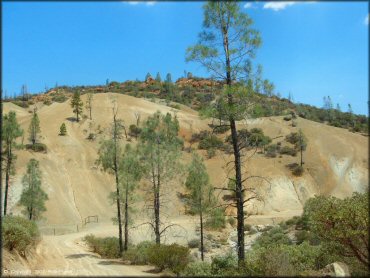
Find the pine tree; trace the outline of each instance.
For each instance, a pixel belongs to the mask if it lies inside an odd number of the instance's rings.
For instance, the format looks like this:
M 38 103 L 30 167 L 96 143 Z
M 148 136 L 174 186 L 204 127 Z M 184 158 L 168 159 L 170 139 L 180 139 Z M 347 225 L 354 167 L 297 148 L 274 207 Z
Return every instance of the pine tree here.
M 155 79 L 159 84 L 161 81 L 161 77 L 159 72 L 158 71 Z
M 120 160 L 120 184 L 122 189 L 121 192 L 121 202 L 124 206 L 124 245 L 123 249 L 126 251 L 128 249 L 129 237 L 129 232 L 128 234 L 129 227 L 129 223 L 132 219 L 131 215 L 133 202 L 134 202 L 134 193 L 139 180 L 140 181 L 142 173 L 142 167 L 139 161 L 138 154 L 137 150 L 133 149 L 130 144 L 125 145 L 125 150 L 121 159 Z
M 71 106 L 73 109 L 73 111 L 76 115 L 76 119 L 78 123 L 79 121 L 79 117 L 82 113 L 83 105 L 83 103 L 81 99 L 80 92 L 76 91 L 73 96 L 71 102 Z
M 36 109 L 34 109 L 33 114 L 29 127 L 28 131 L 29 133 L 29 139 L 32 143 L 33 147 L 37 141 L 38 135 L 41 131 L 40 126 L 40 121 L 37 114 Z
M 247 90 L 237 86 L 235 83 L 245 76 L 245 68 L 251 58 L 254 58 L 255 50 L 261 45 L 261 40 L 258 31 L 252 28 L 253 20 L 248 15 L 242 12 L 239 3 L 235 1 L 209 1 L 204 6 L 204 15 L 203 30 L 199 36 L 199 40 L 197 44 L 187 49 L 186 61 L 193 61 L 201 63 L 216 78 L 226 83 L 226 87 L 221 97 L 222 103 L 221 107 L 226 111 L 225 116 L 228 120 L 231 132 L 234 159 L 233 163 L 235 172 L 235 200 L 237 211 L 237 234 L 238 240 L 237 245 L 238 261 L 240 266 L 243 265 L 245 256 L 244 235 L 244 205 L 249 199 L 244 200 L 243 191 L 243 187 L 242 166 L 240 144 L 236 124 L 236 120 L 244 117 L 247 112 L 249 101 L 249 94 Z
M 20 147 L 16 143 L 17 138 L 23 135 L 23 131 L 18 123 L 16 119 L 16 113 L 13 111 L 8 112 L 10 113 L 4 115 L 2 121 L 3 119 L 2 126 L 2 143 L 1 147 L 2 157 L 1 161 L 2 163 L 2 169 L 5 173 L 5 180 L 4 205 L 4 215 L 8 214 L 7 213 L 7 208 L 8 192 L 10 184 L 10 177 L 15 175 L 15 163 L 17 156 L 13 153 L 14 149 Z
M 155 243 L 160 244 L 162 236 L 166 230 L 161 221 L 162 214 L 160 213 L 162 204 L 163 188 L 178 174 L 179 168 L 179 159 L 181 154 L 180 150 L 182 141 L 178 137 L 179 127 L 179 123 L 176 117 L 173 118 L 169 113 L 162 115 L 159 111 L 147 119 L 143 127 L 140 137 L 139 148 L 144 165 L 144 174 L 151 184 L 150 193 L 152 197 L 148 196 L 153 204 L 153 223 L 150 223 L 155 235 Z
M 40 218 L 42 212 L 46 211 L 45 202 L 48 198 L 47 194 L 42 190 L 41 185 L 41 172 L 39 168 L 39 163 L 36 159 L 31 159 L 27 165 L 27 173 L 23 176 L 22 183 L 24 187 L 19 201 L 20 205 L 24 206 L 26 208 L 23 212 L 28 218 L 30 220 L 36 220 Z
M 145 81 L 148 81 L 149 78 L 151 78 L 151 74 L 149 73 L 147 73 L 145 77 Z
M 202 159 L 198 154 L 194 153 L 193 156 L 192 161 L 188 168 L 188 174 L 185 185 L 190 192 L 189 203 L 190 203 L 191 211 L 199 215 L 200 229 L 200 244 L 201 258 L 204 262 L 204 237 L 203 224 L 204 214 L 208 213 L 209 208 L 215 203 L 215 199 L 213 195 L 213 189 L 209 183 L 209 176 L 206 169 Z
M 61 136 L 65 136 L 67 133 L 67 131 L 65 123 L 62 123 L 61 127 L 60 125 L 60 134 Z
M 118 109 L 115 105 L 113 108 L 113 120 L 110 134 L 110 138 L 101 142 L 98 153 L 99 157 L 96 163 L 102 166 L 103 170 L 114 175 L 115 179 L 115 186 L 116 188 L 115 197 L 117 209 L 117 215 L 119 231 L 119 248 L 121 254 L 123 250 L 122 229 L 121 205 L 120 180 L 120 175 L 121 171 L 119 162 L 122 155 L 122 148 L 120 142 L 123 137 L 123 130 L 125 130 L 123 123 L 123 121 L 117 118 Z
M 88 93 L 87 96 L 86 105 L 86 109 L 90 110 L 89 111 L 90 120 L 92 120 L 92 111 L 93 97 L 94 97 L 93 93 Z

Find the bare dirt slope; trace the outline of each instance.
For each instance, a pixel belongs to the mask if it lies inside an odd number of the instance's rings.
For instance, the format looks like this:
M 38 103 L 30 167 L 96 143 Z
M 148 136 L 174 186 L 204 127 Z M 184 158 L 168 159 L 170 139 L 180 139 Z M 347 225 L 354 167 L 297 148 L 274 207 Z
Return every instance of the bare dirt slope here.
M 136 98 L 125 95 L 108 93 L 94 95 L 93 112 L 93 121 L 86 119 L 76 123 L 68 100 L 64 103 L 54 103 L 49 106 L 38 105 L 42 136 L 41 141 L 48 146 L 48 153 L 35 153 L 24 150 L 17 151 L 17 174 L 12 184 L 10 205 L 15 213 L 20 210 L 16 205 L 22 188 L 21 178 L 25 171 L 25 167 L 30 158 L 39 159 L 43 177 L 43 186 L 49 197 L 44 222 L 51 224 L 72 224 L 81 223 L 88 215 L 98 215 L 102 221 L 109 221 L 114 215 L 114 209 L 107 197 L 114 188 L 114 183 L 111 176 L 98 170 L 94 163 L 97 158 L 98 142 L 107 134 L 112 117 L 112 100 L 118 104 L 118 116 L 123 119 L 127 127 L 136 122 L 134 112 L 141 113 L 141 122 L 156 111 L 176 113 L 180 123 L 180 135 L 187 141 L 192 133 L 209 128 L 209 120 L 201 120 L 196 111 L 186 108 L 179 110 L 140 98 Z M 246 175 L 258 175 L 268 178 L 270 184 L 252 178 L 248 183 L 259 188 L 264 196 L 264 203 L 256 203 L 253 209 L 256 214 L 296 213 L 300 211 L 305 200 L 315 194 L 331 194 L 341 197 L 349 196 L 353 191 L 364 191 L 368 184 L 368 149 L 367 138 L 344 129 L 337 128 L 306 120 L 301 118 L 297 119 L 298 127 L 293 127 L 279 116 L 239 122 L 239 128 L 261 127 L 269 137 L 284 136 L 274 141 L 286 144 L 284 137 L 291 132 L 301 128 L 308 139 L 308 146 L 304 156 L 306 172 L 302 177 L 294 177 L 286 167 L 287 163 L 300 162 L 298 157 L 285 156 L 274 158 L 267 158 L 262 154 L 257 153 L 245 163 Z M 225 164 L 231 157 L 219 151 L 215 158 L 205 160 L 212 182 L 216 186 L 226 185 L 227 179 Z M 176 191 L 181 191 L 183 187 L 180 181 L 174 181 L 169 190 L 169 197 L 173 202 L 168 203 L 168 211 L 170 215 L 177 216 L 183 213 L 183 206 L 176 196 Z M 30 109 L 24 109 L 6 102 L 3 108 L 5 114 L 11 110 L 16 110 L 18 120 L 26 132 L 31 118 Z M 62 122 L 66 123 L 68 136 L 58 136 L 59 128 Z M 99 133 L 98 129 L 102 132 L 94 142 L 86 139 L 90 132 Z M 190 158 L 190 154 L 184 153 L 184 165 Z M 23 141 L 27 142 L 27 131 Z M 180 174 L 179 180 L 183 179 L 184 174 Z

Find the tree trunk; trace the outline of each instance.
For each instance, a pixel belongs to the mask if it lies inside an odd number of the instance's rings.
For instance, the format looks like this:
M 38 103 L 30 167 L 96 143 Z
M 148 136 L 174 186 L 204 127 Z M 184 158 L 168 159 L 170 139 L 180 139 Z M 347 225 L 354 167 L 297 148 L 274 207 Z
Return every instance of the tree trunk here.
M 77 110 L 76 114 L 77 118 L 77 122 L 79 122 L 79 114 Z
M 120 202 L 119 182 L 118 177 L 118 171 L 116 166 L 115 170 L 116 188 L 117 206 L 117 212 L 119 231 L 119 248 L 121 254 L 123 250 L 122 237 L 122 227 Z M 115 160 L 115 165 L 117 165 L 117 163 Z
M 201 238 L 200 243 L 201 247 L 200 245 L 201 253 L 201 260 L 204 261 L 204 246 L 203 229 L 203 221 L 202 208 L 201 197 L 200 199 L 200 232 Z
M 159 190 L 159 186 L 158 184 L 154 194 L 154 207 L 155 225 L 155 240 L 156 244 L 160 244 L 160 209 Z
M 90 116 L 90 120 L 92 120 L 92 108 L 90 103 L 90 109 L 89 110 L 90 114 L 89 112 Z
M 6 172 L 5 181 L 5 185 L 4 208 L 4 216 L 6 215 L 7 211 L 8 190 L 9 188 L 10 174 L 12 159 L 11 147 L 10 146 L 8 147 L 7 158 Z
M 300 149 L 301 157 L 301 161 L 300 164 L 302 168 L 303 165 L 303 149 L 302 145 Z
M 128 216 L 128 185 L 126 185 L 126 190 L 125 195 L 126 193 L 125 200 L 125 235 L 124 250 L 127 251 L 128 247 Z

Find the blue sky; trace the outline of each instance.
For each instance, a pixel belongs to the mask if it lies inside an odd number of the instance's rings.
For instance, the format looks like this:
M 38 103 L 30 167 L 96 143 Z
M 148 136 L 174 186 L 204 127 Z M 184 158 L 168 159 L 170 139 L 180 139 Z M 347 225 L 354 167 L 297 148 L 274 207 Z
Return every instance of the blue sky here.
M 197 64 L 185 62 L 185 49 L 197 41 L 197 35 L 201 30 L 203 17 L 202 2 L 146 2 L 30 2 L 3 2 L 2 21 L 2 75 L 3 89 L 9 95 L 20 92 L 21 84 L 27 84 L 28 90 L 33 93 L 43 91 L 45 86 L 52 87 L 57 83 L 61 85 L 87 85 L 104 84 L 107 78 L 111 81 L 142 80 L 149 71 L 153 76 L 159 71 L 163 79 L 170 71 L 173 81 L 182 76 L 185 70 L 199 76 L 206 76 L 206 72 Z M 256 27 L 261 33 L 263 44 L 258 51 L 255 62 L 263 65 L 263 75 L 275 83 L 277 91 L 286 97 L 290 91 L 296 102 L 306 103 L 322 107 L 324 96 L 330 95 L 334 103 L 339 103 L 344 112 L 350 102 L 355 113 L 368 114 L 368 32 L 368 2 L 282 2 L 278 3 L 264 2 L 241 2 L 242 10 L 246 12 L 253 18 Z

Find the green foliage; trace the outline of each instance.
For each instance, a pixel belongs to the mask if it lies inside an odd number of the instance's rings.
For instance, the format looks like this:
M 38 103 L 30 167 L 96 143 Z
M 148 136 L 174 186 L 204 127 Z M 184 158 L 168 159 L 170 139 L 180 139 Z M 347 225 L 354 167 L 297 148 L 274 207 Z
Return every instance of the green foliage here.
M 208 219 L 206 221 L 205 226 L 206 228 L 215 230 L 218 229 L 225 228 L 225 224 L 226 218 L 225 220 L 224 210 L 221 208 L 218 208 L 211 210 L 209 214 L 210 214 Z
M 189 254 L 189 250 L 187 247 L 181 246 L 175 243 L 170 245 L 159 245 L 157 244 L 150 247 L 148 253 L 149 258 L 149 262 L 157 267 L 161 272 L 165 269 L 169 269 L 176 274 L 178 274 L 184 270 L 190 260 Z
M 298 165 L 292 170 L 293 175 L 298 176 L 302 176 L 304 172 L 304 168 L 302 166 Z
M 210 134 L 204 138 L 200 140 L 198 147 L 199 149 L 203 149 L 205 150 L 219 148 L 223 146 L 223 141 L 216 136 L 212 134 Z
M 212 271 L 211 264 L 207 262 L 190 262 L 181 273 L 181 276 L 189 276 L 193 277 L 204 276 L 208 276 L 208 277 L 212 275 Z
M 46 153 L 47 151 L 47 146 L 45 144 L 41 143 L 35 143 L 34 145 L 30 144 L 26 144 L 25 146 L 27 150 L 31 150 L 35 152 L 41 152 Z
M 9 215 L 3 217 L 2 222 L 2 246 L 6 248 L 10 251 L 15 250 L 19 251 L 23 255 L 25 255 L 25 252 L 28 247 L 34 246 L 39 239 L 39 232 L 36 223 L 32 221 L 30 221 L 18 216 L 7 216 Z
M 257 239 L 253 244 L 254 248 L 265 247 L 267 247 L 274 244 L 281 244 L 290 245 L 291 241 L 288 236 L 285 235 L 283 230 L 278 226 L 277 226 L 264 233 L 259 237 Z
M 107 237 L 103 238 L 95 237 L 95 236 L 91 234 L 84 236 L 84 241 L 88 244 L 91 249 L 91 251 L 100 255 L 104 258 L 119 258 L 120 256 L 119 245 L 119 241 L 117 237 Z
M 39 133 L 41 132 L 40 127 L 40 121 L 36 112 L 36 110 L 34 110 L 33 114 L 29 127 L 28 131 L 29 133 L 29 139 L 32 143 L 33 145 L 35 144 Z
M 73 96 L 71 100 L 71 106 L 73 110 L 73 111 L 76 115 L 76 119 L 78 123 L 79 121 L 79 115 L 83 114 L 82 113 L 83 105 L 83 103 L 80 96 L 80 92 L 78 91 L 76 91 L 73 95 Z
M 236 256 L 231 253 L 229 253 L 223 256 L 217 256 L 213 258 L 211 265 L 211 271 L 213 275 L 220 276 L 225 276 L 225 277 L 237 275 L 238 263 Z
M 266 147 L 266 151 L 265 155 L 268 157 L 272 157 L 272 158 L 276 157 L 278 149 L 278 146 L 276 144 L 272 144 Z
M 200 239 L 190 239 L 192 240 L 188 241 L 188 247 L 191 248 L 199 248 L 200 246 Z
M 23 212 L 29 220 L 35 220 L 40 219 L 42 212 L 46 211 L 45 202 L 48 198 L 47 194 L 42 190 L 41 185 L 41 172 L 39 168 L 39 163 L 36 159 L 31 159 L 27 165 L 27 173 L 23 176 L 22 183 L 24 187 L 20 199 L 19 204 L 25 207 L 25 210 Z
M 67 131 L 65 123 L 62 123 L 61 127 L 60 125 L 60 131 L 59 135 L 64 136 L 67 134 Z
M 132 263 L 130 264 L 139 265 L 144 265 L 149 263 L 149 251 L 155 244 L 155 243 L 148 241 L 142 241 L 144 242 L 140 242 L 137 246 L 133 246 L 129 247 L 129 249 L 122 254 L 123 260 L 128 260 Z
M 288 146 L 283 146 L 280 150 L 280 154 L 284 154 L 288 155 L 295 156 L 297 155 L 297 151 L 295 149 Z
M 67 99 L 66 95 L 60 92 L 58 92 L 51 95 L 52 96 L 51 101 L 61 103 L 65 102 L 68 98 Z
M 236 223 L 236 221 L 234 217 L 230 217 L 227 219 L 229 224 L 230 224 L 233 228 Z
M 207 157 L 210 159 L 216 155 L 216 150 L 213 148 L 209 148 L 211 149 L 207 149 Z
M 303 217 L 308 218 L 309 227 L 312 232 L 317 235 L 321 242 L 329 244 L 333 246 L 333 252 L 345 258 L 355 258 L 363 267 L 367 267 L 369 261 L 366 255 L 368 251 L 365 246 L 368 246 L 369 220 L 369 207 L 368 192 L 364 193 L 353 193 L 352 197 L 349 197 L 342 200 L 335 197 L 329 197 L 319 196 L 308 200 L 304 207 Z

